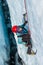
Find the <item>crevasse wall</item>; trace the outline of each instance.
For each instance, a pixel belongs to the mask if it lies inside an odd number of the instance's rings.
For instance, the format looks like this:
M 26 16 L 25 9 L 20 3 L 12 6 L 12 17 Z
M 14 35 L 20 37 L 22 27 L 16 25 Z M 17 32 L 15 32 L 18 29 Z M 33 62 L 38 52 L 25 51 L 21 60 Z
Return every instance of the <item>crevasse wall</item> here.
M 2 9 L 1 4 L 1 0 L 0 1 L 0 65 L 7 65 L 5 61 L 7 61 L 9 57 L 9 53 L 6 52 L 9 52 L 5 49 L 8 48 L 9 48 L 9 42 L 7 32 L 6 27 L 4 22 L 5 22 Z
M 27 48 L 23 45 L 21 44 L 20 46 L 18 43 L 18 39 L 16 35 L 15 34 L 16 38 L 15 36 L 17 42 L 18 48 L 18 52 L 21 58 L 22 58 L 26 65 L 42 65 L 43 63 L 43 50 L 42 52 L 43 46 L 43 0 L 26 0 L 27 8 L 28 16 L 29 26 L 31 31 L 31 35 L 33 47 L 34 52 L 37 48 L 37 54 L 33 56 L 34 55 L 28 55 L 26 54 Z M 23 13 L 25 13 L 24 2 L 24 0 L 14 0 L 16 1 L 12 0 L 14 1 L 10 0 L 7 0 L 9 6 L 11 19 L 12 23 L 12 26 L 16 24 L 16 25 L 20 25 L 23 24 Z M 40 61 L 41 59 L 41 63 Z

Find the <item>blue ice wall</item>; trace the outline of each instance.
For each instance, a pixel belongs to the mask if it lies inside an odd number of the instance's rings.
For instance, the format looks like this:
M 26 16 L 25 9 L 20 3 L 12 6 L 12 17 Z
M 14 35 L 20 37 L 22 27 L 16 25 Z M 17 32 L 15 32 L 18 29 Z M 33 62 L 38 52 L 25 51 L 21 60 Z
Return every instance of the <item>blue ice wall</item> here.
M 33 50 L 37 49 L 37 54 L 35 56 L 29 55 L 26 54 L 26 49 L 24 45 L 18 45 L 18 47 L 19 53 L 21 57 L 26 64 L 27 65 L 42 65 L 43 63 L 43 50 L 42 52 L 43 46 L 43 0 L 26 0 L 27 7 L 28 13 L 28 17 L 29 25 L 31 32 L 32 42 L 33 46 Z M 20 25 L 23 24 L 23 20 L 22 22 L 23 16 L 23 11 L 25 11 L 25 9 L 23 3 L 24 0 L 14 0 L 16 1 L 12 0 L 7 0 L 9 6 L 11 18 L 12 26 L 16 24 L 16 25 Z M 16 39 L 18 39 L 17 36 Z M 41 59 L 41 63 L 40 61 Z M 17 41 L 17 43 L 18 43 L 18 42 Z
M 0 2 L 0 65 L 6 65 L 5 61 L 8 60 L 9 54 L 7 50 L 5 49 L 8 48 L 9 50 L 9 42 L 7 32 L 6 27 L 4 22 L 5 22 L 2 9 L 1 4 L 1 0 Z

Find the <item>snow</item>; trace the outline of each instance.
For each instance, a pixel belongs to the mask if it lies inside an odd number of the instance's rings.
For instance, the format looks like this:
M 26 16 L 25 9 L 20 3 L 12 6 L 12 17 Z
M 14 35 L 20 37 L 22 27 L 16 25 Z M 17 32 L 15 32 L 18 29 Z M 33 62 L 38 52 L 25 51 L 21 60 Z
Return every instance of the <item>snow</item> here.
M 26 54 L 27 50 L 27 48 L 22 44 L 18 44 L 18 38 L 16 34 L 14 33 L 16 40 L 18 48 L 18 52 L 21 58 L 22 58 L 26 65 L 42 65 L 43 63 L 43 50 L 42 52 L 43 48 L 43 0 L 26 0 L 27 6 L 28 17 L 29 25 L 31 31 L 31 35 L 33 47 L 34 52 L 37 48 L 37 54 L 35 55 L 28 55 Z M 24 0 L 14 0 L 16 1 L 12 0 L 7 0 L 9 6 L 10 14 L 11 18 L 12 26 L 15 25 L 19 25 L 23 24 L 23 13 L 25 13 L 24 2 Z M 22 41 L 22 43 L 23 43 L 23 42 Z

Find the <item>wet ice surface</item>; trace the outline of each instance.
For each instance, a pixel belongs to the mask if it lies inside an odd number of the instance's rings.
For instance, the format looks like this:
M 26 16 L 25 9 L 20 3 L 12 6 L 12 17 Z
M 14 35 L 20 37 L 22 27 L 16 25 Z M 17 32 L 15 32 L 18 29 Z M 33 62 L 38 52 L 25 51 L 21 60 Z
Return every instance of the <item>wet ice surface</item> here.
M 28 55 L 26 54 L 27 48 L 22 44 L 18 44 L 19 42 L 18 43 L 18 39 L 15 33 L 15 36 L 18 47 L 18 52 L 21 58 L 22 58 L 26 65 L 42 65 L 43 63 L 43 50 L 42 52 L 43 46 L 43 0 L 26 0 L 28 13 L 28 17 L 29 25 L 31 31 L 31 35 L 33 47 L 34 52 L 37 48 L 37 54 L 35 55 Z M 23 4 L 22 2 L 24 1 L 22 0 L 23 1 L 19 0 L 16 0 L 14 3 L 14 0 L 13 1 L 9 0 L 7 0 L 9 7 L 11 16 L 12 26 L 16 24 L 19 25 L 23 24 L 23 19 L 22 12 L 24 11 L 25 13 L 25 8 L 23 8 Z M 22 3 L 22 5 L 20 4 Z M 16 12 L 16 13 L 15 14 L 15 12 Z M 23 43 L 23 42 L 22 41 L 22 43 Z

